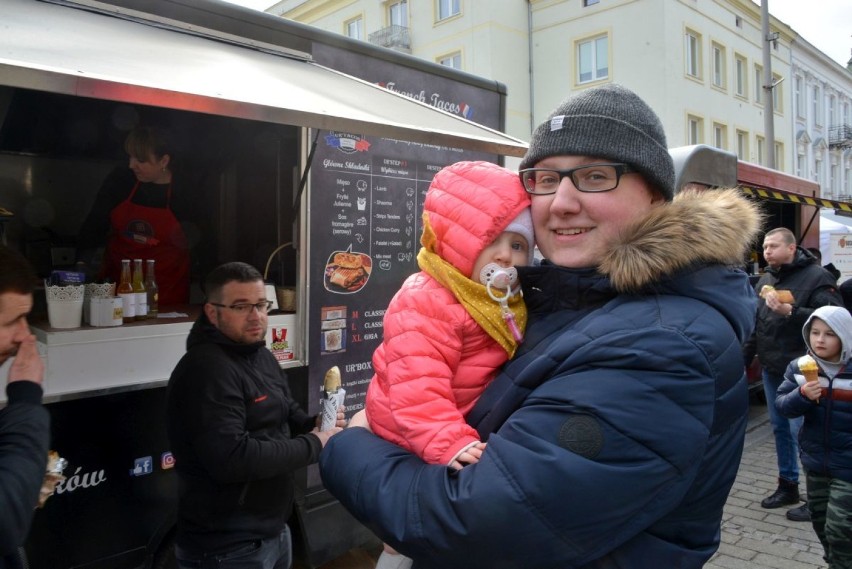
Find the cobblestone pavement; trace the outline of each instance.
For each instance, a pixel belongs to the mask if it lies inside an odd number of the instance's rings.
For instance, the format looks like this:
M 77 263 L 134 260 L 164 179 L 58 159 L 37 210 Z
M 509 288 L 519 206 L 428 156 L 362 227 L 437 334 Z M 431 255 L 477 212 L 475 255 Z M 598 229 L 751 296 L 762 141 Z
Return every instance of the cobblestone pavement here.
M 716 555 L 705 565 L 705 569 L 814 569 L 828 567 L 822 558 L 823 551 L 810 522 L 792 522 L 785 517 L 788 507 L 770 510 L 760 507 L 760 501 L 774 491 L 777 486 L 777 467 L 775 457 L 774 441 L 765 405 L 753 403 L 744 452 L 736 480 L 725 508 L 722 525 L 722 542 Z M 805 495 L 804 475 L 800 479 L 800 494 Z

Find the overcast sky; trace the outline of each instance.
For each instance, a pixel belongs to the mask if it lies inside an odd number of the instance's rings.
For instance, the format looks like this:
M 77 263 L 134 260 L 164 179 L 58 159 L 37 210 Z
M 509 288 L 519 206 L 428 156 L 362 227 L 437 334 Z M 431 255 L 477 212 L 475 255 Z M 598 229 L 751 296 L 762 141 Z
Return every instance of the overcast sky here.
M 792 28 L 809 42 L 821 51 L 845 67 L 852 51 L 852 0 L 772 0 L 768 0 L 770 13 Z M 265 9 L 275 4 L 275 0 L 225 0 L 233 3 L 261 10 Z M 760 6 L 759 1 L 754 2 Z

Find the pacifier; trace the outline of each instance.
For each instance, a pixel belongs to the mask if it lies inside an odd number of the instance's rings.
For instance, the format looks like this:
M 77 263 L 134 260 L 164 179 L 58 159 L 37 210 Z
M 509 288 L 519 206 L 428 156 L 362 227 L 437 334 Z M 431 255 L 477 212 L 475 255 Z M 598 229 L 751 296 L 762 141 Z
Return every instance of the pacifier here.
M 502 316 L 517 343 L 523 342 L 523 335 L 515 320 L 514 315 L 509 307 L 508 302 L 513 295 L 513 287 L 518 281 L 517 270 L 513 267 L 502 267 L 495 263 L 488 263 L 480 272 L 480 281 L 486 286 L 486 290 L 489 297 L 500 305 Z
M 507 267 L 503 267 L 495 263 L 489 263 L 484 266 L 480 272 L 479 279 L 481 283 L 487 287 L 495 287 L 500 289 L 509 290 L 517 284 L 518 280 L 518 275 L 517 270 L 514 266 Z

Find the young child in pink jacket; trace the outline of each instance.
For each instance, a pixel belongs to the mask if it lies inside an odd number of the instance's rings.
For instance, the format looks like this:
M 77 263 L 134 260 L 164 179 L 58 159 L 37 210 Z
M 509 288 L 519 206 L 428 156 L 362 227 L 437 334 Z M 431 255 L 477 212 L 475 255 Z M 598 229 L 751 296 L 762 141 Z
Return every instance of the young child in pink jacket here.
M 516 173 L 489 162 L 460 162 L 442 169 L 434 178 L 425 196 L 423 226 L 418 263 L 421 271 L 410 276 L 391 301 L 384 318 L 384 339 L 373 355 L 374 374 L 366 395 L 366 414 L 374 433 L 420 456 L 426 462 L 459 468 L 478 461 L 485 446 L 464 418 L 502 365 L 514 354 L 526 324 L 526 311 L 517 282 L 516 265 L 529 265 L 533 258 L 533 228 L 529 208 L 530 200 Z M 381 559 L 377 567 L 406 567 L 405 558 L 390 563 Z

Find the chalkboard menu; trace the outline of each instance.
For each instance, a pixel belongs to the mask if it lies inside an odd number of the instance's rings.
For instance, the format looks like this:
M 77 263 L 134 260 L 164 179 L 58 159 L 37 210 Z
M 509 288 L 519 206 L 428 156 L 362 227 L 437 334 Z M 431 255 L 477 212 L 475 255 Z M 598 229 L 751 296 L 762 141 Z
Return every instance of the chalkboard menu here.
M 498 156 L 437 145 L 363 136 L 353 133 L 321 131 L 317 139 L 317 148 L 310 167 L 310 181 L 307 192 L 309 211 L 309 273 L 308 330 L 305 339 L 308 347 L 309 411 L 317 414 L 325 372 L 334 365 L 340 367 L 348 417 L 363 407 L 366 391 L 373 374 L 372 354 L 382 341 L 384 310 L 407 276 L 419 270 L 415 259 L 420 247 L 423 199 L 433 177 L 442 167 L 463 160 L 496 161 Z M 320 64 L 342 71 L 428 105 L 499 130 L 504 103 L 498 90 L 444 77 L 425 69 L 366 56 L 330 44 L 313 44 L 313 58 Z M 308 468 L 308 487 L 321 484 L 317 467 Z
M 382 340 L 384 314 L 388 304 L 407 276 L 419 270 L 416 261 L 422 229 L 422 205 L 432 177 L 443 167 L 456 161 L 475 158 L 461 150 L 386 139 L 372 139 L 341 132 L 321 131 L 311 170 L 310 201 L 310 290 L 308 339 L 311 388 L 317 396 L 311 400 L 316 413 L 325 372 L 334 365 L 340 367 L 348 416 L 363 407 L 367 387 L 373 374 L 371 355 Z

